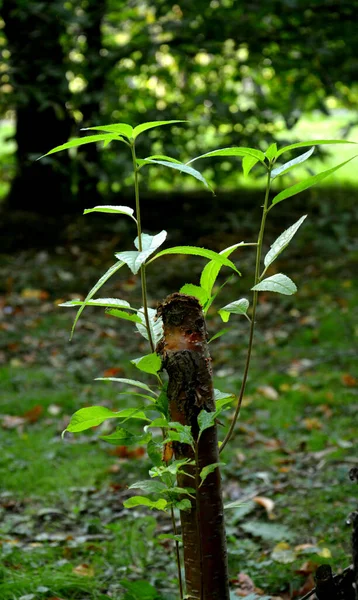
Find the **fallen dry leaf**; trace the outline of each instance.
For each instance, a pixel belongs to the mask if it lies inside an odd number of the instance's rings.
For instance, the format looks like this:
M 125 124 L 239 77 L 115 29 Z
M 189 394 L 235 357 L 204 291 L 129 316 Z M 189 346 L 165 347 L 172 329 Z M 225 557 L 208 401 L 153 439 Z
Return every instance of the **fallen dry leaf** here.
M 248 596 L 248 595 L 253 593 L 262 594 L 262 590 L 259 588 L 257 588 L 251 578 L 244 572 L 239 573 L 237 579 L 232 583 L 240 585 L 235 591 L 235 595 L 242 597 Z
M 307 430 L 310 431 L 314 430 L 318 430 L 322 429 L 322 423 L 317 418 L 313 417 L 311 418 L 304 418 L 302 422 Z
M 358 384 L 358 379 L 349 374 L 343 374 L 341 378 L 343 384 L 348 387 L 356 387 Z
M 253 501 L 259 505 L 265 508 L 267 514 L 270 519 L 274 518 L 273 511 L 275 505 L 274 501 L 269 498 L 261 496 L 257 496 L 253 498 Z
M 84 563 L 77 566 L 78 567 L 73 568 L 72 572 L 77 575 L 87 577 L 94 577 L 94 569 L 89 565 Z
M 276 400 L 280 397 L 276 389 L 269 385 L 262 385 L 257 388 L 257 390 L 261 395 L 270 400 Z

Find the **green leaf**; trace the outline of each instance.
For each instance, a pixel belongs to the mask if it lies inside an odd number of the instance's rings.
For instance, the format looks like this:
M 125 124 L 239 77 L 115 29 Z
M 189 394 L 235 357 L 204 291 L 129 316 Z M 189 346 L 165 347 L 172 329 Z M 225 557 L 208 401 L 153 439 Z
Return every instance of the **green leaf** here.
M 130 314 L 124 311 L 116 309 L 106 309 L 105 313 L 115 317 L 137 323 L 141 323 L 141 318 L 134 314 Z
M 152 463 L 152 464 L 156 466 L 153 468 L 159 468 L 162 464 L 162 447 L 161 443 L 157 443 L 152 439 L 148 442 L 147 447 L 147 453 Z
M 233 509 L 247 507 L 243 511 L 242 517 L 243 516 L 245 516 L 255 508 L 255 504 L 252 502 L 248 503 L 241 500 L 237 500 L 224 504 L 224 510 Z
M 107 141 L 118 140 L 115 135 L 106 134 L 97 135 L 89 136 L 81 138 L 76 138 L 66 143 L 56 147 L 52 149 L 44 155 L 40 156 L 37 160 L 39 160 L 44 157 L 58 152 L 72 148 L 78 147 L 90 143 L 97 143 L 103 141 Z
M 201 287 L 196 285 L 190 284 L 186 284 L 180 289 L 180 293 L 185 294 L 196 297 L 199 301 L 202 306 L 204 306 L 204 305 L 208 299 L 208 295 L 206 291 Z
M 219 264 L 231 267 L 236 273 L 240 274 L 233 263 L 228 259 L 221 255 L 213 251 L 203 248 L 191 246 L 177 246 L 175 247 L 166 249 L 161 251 L 152 258 L 149 263 L 165 255 L 173 254 L 194 255 L 199 256 L 213 260 L 219 263 Z
M 90 301 L 95 294 L 110 277 L 122 267 L 126 263 L 119 261 L 111 266 L 107 271 L 97 282 L 90 291 L 83 302 L 81 304 L 80 308 L 77 313 L 71 331 L 70 340 L 72 339 L 75 327 L 80 316 L 86 305 L 88 305 Z
M 146 159 L 144 164 L 156 164 L 164 166 L 190 175 L 204 184 L 208 188 L 213 192 L 213 189 L 200 172 L 191 167 L 186 164 L 178 162 L 163 161 L 161 160 Z
M 158 600 L 159 598 L 158 593 L 155 588 L 146 581 L 138 581 L 120 580 L 120 584 L 129 592 L 129 596 L 126 594 L 123 600 Z M 103 595 L 103 600 L 105 598 Z
M 214 285 L 222 265 L 216 260 L 211 260 L 204 268 L 201 274 L 200 281 L 200 285 L 207 293 L 210 297 Z M 239 247 L 245 242 L 240 242 L 229 247 L 221 251 L 219 255 L 226 258 Z
M 103 406 L 94 406 L 80 409 L 73 414 L 69 424 L 65 430 L 72 433 L 80 432 L 99 425 L 109 418 L 134 418 L 144 420 L 148 420 L 144 413 L 136 409 L 125 409 L 118 412 L 114 412 Z
M 309 151 L 295 158 L 276 168 L 271 171 L 271 180 L 278 176 L 283 175 L 296 166 L 306 161 L 314 153 L 315 147 L 313 146 Z
M 235 395 L 231 393 L 221 392 L 220 390 L 216 389 L 214 389 L 214 397 L 216 402 L 220 400 L 230 399 L 232 400 L 234 396 Z
M 252 288 L 250 288 L 254 291 L 270 291 L 280 293 L 286 295 L 291 295 L 297 292 L 297 288 L 293 281 L 290 278 L 283 274 L 279 273 L 267 278 L 263 280 Z
M 178 123 L 182 123 L 189 122 L 186 120 L 171 120 L 167 121 L 155 121 L 151 122 L 143 123 L 135 127 L 133 133 L 133 137 L 134 139 L 143 132 L 150 129 L 160 126 L 168 125 Z
M 169 487 L 164 490 L 162 494 L 166 494 L 170 496 L 181 495 L 187 495 L 193 497 L 195 497 L 195 489 L 190 487 L 185 488 L 174 486 L 173 487 Z
M 227 322 L 231 313 L 234 314 L 244 315 L 246 316 L 249 305 L 249 301 L 244 298 L 238 300 L 228 304 L 218 311 L 223 321 Z
M 259 159 L 250 155 L 247 155 L 243 157 L 242 162 L 243 173 L 245 177 L 249 174 L 251 170 L 259 161 Z
M 201 484 L 200 482 L 199 488 L 203 484 L 208 475 L 215 471 L 215 470 L 221 466 L 223 466 L 227 463 L 220 462 L 216 462 L 218 463 L 213 463 L 204 467 L 200 472 Z
M 157 313 L 156 309 L 148 307 L 149 329 L 150 327 L 151 337 L 155 347 L 163 335 L 163 322 L 161 317 L 156 317 Z M 135 324 L 140 334 L 147 340 L 149 340 L 148 332 L 147 330 L 144 312 L 144 308 L 143 307 L 138 310 L 137 315 L 141 319 L 141 323 Z
M 182 500 L 175 502 L 173 502 L 173 506 L 177 509 L 181 511 L 189 511 L 193 508 L 189 499 L 182 499 Z
M 148 494 L 159 494 L 166 490 L 165 484 L 160 481 L 156 480 L 155 481 L 151 479 L 152 480 L 139 481 L 134 483 L 130 485 L 128 489 L 140 489 L 144 492 Z
M 85 128 L 81 130 L 95 130 L 108 132 L 117 134 L 118 135 L 122 135 L 130 139 L 133 134 L 133 127 L 127 124 L 123 123 L 116 123 L 118 124 L 113 124 L 97 126 Z
M 286 526 L 278 524 L 259 522 L 261 521 L 249 521 L 241 524 L 242 529 L 248 533 L 254 536 L 259 537 L 265 540 L 272 541 L 279 541 L 288 540 L 295 536 L 294 535 L 293 532 L 289 530 Z
M 145 356 L 135 359 L 131 360 L 131 363 L 135 365 L 138 369 L 147 373 L 156 375 L 161 368 L 162 363 L 161 359 L 158 354 L 154 352 Z
M 146 429 L 155 427 L 156 428 L 167 428 L 169 427 L 169 423 L 166 418 L 160 417 L 153 419 L 147 426 L 146 424 Z
M 158 541 L 159 540 L 165 540 L 169 539 L 178 542 L 182 542 L 182 537 L 181 535 L 165 534 L 161 534 L 157 536 Z
M 291 240 L 294 236 L 305 219 L 306 219 L 307 215 L 303 215 L 297 222 L 291 226 L 280 235 L 271 246 L 271 248 L 264 258 L 264 263 L 266 268 L 268 268 L 285 248 L 287 247 Z
M 160 499 L 156 501 L 153 501 L 148 498 L 141 496 L 135 496 L 123 502 L 124 508 L 134 508 L 140 506 L 145 506 L 149 508 L 158 510 L 165 511 L 168 504 L 167 500 L 163 499 Z
M 216 412 L 208 412 L 205 410 L 201 410 L 197 418 L 199 427 L 199 437 L 200 437 L 203 431 L 211 427 L 215 424 L 215 420 L 217 416 Z
M 87 301 L 85 305 L 90 306 L 111 307 L 120 308 L 124 308 L 128 310 L 136 311 L 136 309 L 132 308 L 128 302 L 124 300 L 113 298 L 101 298 Z M 79 299 L 75 299 L 73 300 L 67 301 L 58 305 L 58 306 L 65 307 L 81 306 L 86 302 Z
M 83 214 L 86 214 L 94 212 L 106 213 L 123 214 L 131 217 L 136 223 L 136 220 L 133 215 L 134 211 L 132 208 L 125 206 L 104 205 L 100 205 L 90 209 L 85 209 Z
M 224 328 L 215 334 L 209 339 L 208 343 L 210 343 L 216 339 L 217 339 L 222 336 L 229 332 L 231 330 L 228 328 Z
M 266 159 L 267 157 L 270 161 L 271 160 L 276 157 L 277 153 L 277 145 L 276 143 L 272 143 L 266 151 L 265 153 Z
M 188 425 L 183 425 L 178 422 L 170 422 L 169 424 L 170 428 L 167 432 L 167 441 L 176 441 L 193 446 L 194 444 L 194 440 L 191 433 L 191 427 Z
M 147 234 L 142 234 L 141 238 L 142 242 L 142 251 L 128 251 L 117 253 L 115 254 L 116 258 L 125 262 L 135 275 L 139 270 L 141 266 L 154 251 L 164 243 L 164 242 L 168 233 L 164 230 L 154 236 Z M 135 242 L 136 248 L 139 245 L 138 238 L 136 238 Z
M 149 387 L 149 386 L 142 382 L 137 380 L 129 379 L 125 378 L 105 377 L 99 377 L 101 378 L 96 378 L 95 381 L 113 381 L 121 383 L 123 383 L 137 387 L 145 390 L 156 396 L 158 395 Z
M 171 475 L 177 476 L 178 473 L 187 473 L 183 469 L 184 466 L 192 463 L 191 459 L 182 459 L 174 461 L 168 465 L 159 465 L 154 467 L 150 469 L 149 473 L 151 477 L 162 477 L 164 473 L 168 473 Z
M 299 193 L 300 192 L 310 188 L 323 180 L 331 174 L 338 170 L 358 156 L 357 154 L 355 156 L 334 167 L 315 175 L 308 178 L 307 179 L 284 190 L 274 197 L 272 201 L 272 206 L 283 200 Z
M 168 406 L 169 402 L 167 394 L 166 389 L 162 389 L 156 402 L 155 405 L 158 411 L 162 413 L 167 419 L 168 416 Z
M 277 157 L 284 153 L 297 148 L 303 147 L 307 147 L 320 145 L 343 144 L 356 144 L 357 142 L 342 140 L 310 140 L 310 141 L 291 144 L 280 149 L 277 153 Z
M 157 160 L 162 160 L 171 162 L 179 164 L 182 164 L 181 161 L 165 155 L 152 155 L 145 158 L 144 161 Z
M 233 147 L 231 148 L 226 148 L 222 149 L 214 150 L 194 158 L 190 160 L 187 164 L 189 164 L 199 159 L 219 156 L 230 157 L 234 157 L 251 156 L 264 163 L 265 158 L 265 154 L 259 150 L 254 149 L 250 148 L 238 147 Z
M 99 436 L 100 439 L 114 445 L 128 446 L 135 445 L 139 445 L 148 443 L 151 438 L 151 434 L 149 433 L 144 434 L 140 435 L 135 435 L 128 431 L 122 428 L 118 428 L 116 431 L 108 435 Z

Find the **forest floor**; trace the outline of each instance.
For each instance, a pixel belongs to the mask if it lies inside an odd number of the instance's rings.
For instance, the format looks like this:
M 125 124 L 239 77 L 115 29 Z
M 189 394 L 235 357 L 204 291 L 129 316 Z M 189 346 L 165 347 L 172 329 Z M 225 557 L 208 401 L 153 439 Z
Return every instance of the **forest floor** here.
M 84 295 L 111 263 L 112 239 L 97 240 L 92 251 L 72 243 L 50 250 L 28 250 L 1 259 L 0 424 L 0 555 L 0 600 L 121 600 L 177 600 L 178 594 L 172 542 L 157 537 L 171 531 L 169 516 L 141 510 L 125 510 L 122 503 L 130 494 L 127 487 L 136 480 L 147 478 L 150 463 L 143 448 L 112 447 L 98 440 L 98 429 L 60 439 L 72 413 L 82 407 L 101 404 L 113 409 L 133 405 L 133 398 L 113 383 L 93 381 L 100 376 L 138 377 L 138 371 L 127 361 L 145 353 L 144 340 L 133 334 L 132 324 L 103 315 L 102 309 L 87 309 L 79 321 L 72 343 L 68 340 L 75 309 L 58 308 L 59 302 Z M 348 471 L 357 464 L 357 388 L 356 367 L 358 286 L 353 271 L 357 253 L 349 226 L 340 222 L 335 229 L 312 217 L 278 261 L 278 270 L 288 274 L 298 285 L 298 294 L 290 297 L 261 293 L 256 342 L 246 394 L 236 435 L 222 455 L 225 502 L 239 501 L 243 504 L 226 512 L 232 596 L 298 598 L 314 586 L 313 574 L 318 564 L 329 562 L 336 572 L 350 564 L 350 529 L 345 520 L 357 504 L 356 487 L 349 481 Z M 223 391 L 238 393 L 248 335 L 247 320 L 233 314 L 228 334 L 211 343 L 216 387 Z M 197 283 L 203 259 L 167 257 L 164 263 L 154 263 L 149 272 L 149 293 L 153 305 L 186 282 Z M 252 284 L 253 259 L 249 249 L 233 256 L 244 276 L 227 284 L 207 319 L 210 336 L 223 327 L 216 310 L 228 302 L 246 295 Z M 140 306 L 139 280 L 120 272 L 99 296 L 118 296 Z M 221 440 L 234 408 L 222 419 Z M 235 242 L 222 240 L 215 250 Z

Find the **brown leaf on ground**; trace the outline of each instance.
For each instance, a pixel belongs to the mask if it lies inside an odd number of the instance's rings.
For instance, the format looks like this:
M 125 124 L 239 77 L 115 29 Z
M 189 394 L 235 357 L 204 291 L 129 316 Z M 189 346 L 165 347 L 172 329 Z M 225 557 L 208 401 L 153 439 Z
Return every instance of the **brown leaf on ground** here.
M 275 505 L 274 501 L 269 498 L 262 496 L 257 496 L 253 498 L 253 501 L 264 508 L 265 508 L 267 514 L 270 519 L 274 518 L 273 511 Z
M 341 378 L 343 384 L 348 387 L 356 387 L 358 384 L 358 379 L 349 374 L 343 374 Z
M 29 423 L 34 423 L 38 421 L 43 412 L 43 406 L 41 405 L 35 405 L 35 406 L 26 412 L 24 413 L 23 418 Z
M 94 569 L 89 565 L 84 563 L 77 566 L 78 567 L 73 568 L 72 572 L 77 575 L 85 577 L 94 577 Z
M 2 419 L 1 424 L 4 429 L 14 429 L 20 427 L 21 427 L 26 423 L 26 419 L 22 417 L 10 415 L 4 415 Z
M 269 385 L 262 385 L 257 388 L 257 391 L 264 397 L 270 400 L 277 400 L 279 397 L 279 395 L 275 388 Z
M 123 371 L 123 369 L 119 367 L 113 367 L 106 369 L 103 373 L 103 377 L 113 377 L 117 375 L 121 372 Z
M 234 584 L 238 584 L 239 588 L 235 589 L 235 595 L 241 597 L 245 597 L 252 593 L 261 594 L 264 592 L 259 588 L 257 588 L 251 578 L 245 573 L 242 572 L 238 574 L 237 579 L 233 581 Z

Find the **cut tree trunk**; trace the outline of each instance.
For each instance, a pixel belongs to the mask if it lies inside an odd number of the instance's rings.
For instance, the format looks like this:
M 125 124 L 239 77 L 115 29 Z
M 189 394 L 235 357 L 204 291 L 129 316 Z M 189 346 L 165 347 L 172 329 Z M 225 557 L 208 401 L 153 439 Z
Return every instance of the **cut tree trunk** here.
M 168 297 L 158 310 L 163 319 L 164 337 L 158 349 L 163 358 L 163 363 L 169 377 L 168 388 L 169 410 L 170 420 L 190 426 L 197 448 L 195 453 L 189 445 L 173 442 L 175 459 L 189 459 L 197 463 L 185 467 L 186 474 L 178 475 L 178 487 L 196 487 L 196 498 L 192 502 L 191 511 L 181 511 L 181 522 L 184 552 L 184 561 L 186 585 L 186 593 L 191 600 L 229 600 L 227 555 L 220 472 L 218 467 L 200 484 L 199 474 L 205 466 L 219 462 L 217 431 L 216 425 L 205 430 L 198 441 L 199 428 L 197 418 L 201 411 L 213 412 L 215 408 L 210 355 L 208 350 L 206 326 L 202 310 L 196 297 L 175 293 Z

